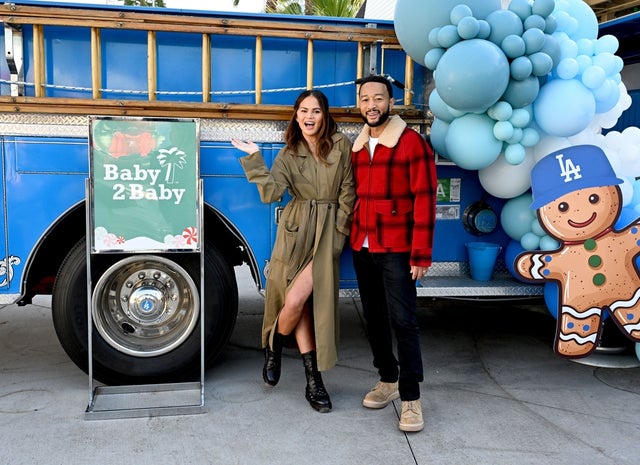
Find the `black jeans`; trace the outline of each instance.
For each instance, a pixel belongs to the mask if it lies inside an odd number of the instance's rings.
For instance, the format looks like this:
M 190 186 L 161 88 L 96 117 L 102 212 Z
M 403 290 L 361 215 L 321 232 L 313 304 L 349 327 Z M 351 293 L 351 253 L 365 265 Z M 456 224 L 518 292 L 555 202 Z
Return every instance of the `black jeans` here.
M 420 399 L 419 382 L 423 381 L 423 370 L 420 343 L 420 331 L 416 314 L 416 285 L 410 274 L 409 253 L 369 253 L 368 249 L 364 248 L 359 252 L 353 250 L 353 259 L 366 325 L 368 339 L 373 353 L 373 362 L 383 382 L 399 382 L 399 389 L 401 400 L 408 401 Z M 398 359 L 394 356 L 391 329 L 393 328 L 397 342 Z

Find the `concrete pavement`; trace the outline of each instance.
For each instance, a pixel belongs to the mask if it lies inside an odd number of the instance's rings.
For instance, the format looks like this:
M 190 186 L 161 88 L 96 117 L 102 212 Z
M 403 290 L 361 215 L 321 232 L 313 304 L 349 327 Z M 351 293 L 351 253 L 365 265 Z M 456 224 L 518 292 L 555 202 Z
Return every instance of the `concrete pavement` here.
M 330 414 L 319 414 L 311 409 L 304 398 L 304 374 L 301 359 L 292 349 L 285 349 L 281 382 L 274 389 L 264 385 L 261 378 L 262 354 L 259 347 L 262 301 L 244 269 L 239 268 L 240 315 L 230 344 L 217 365 L 206 373 L 206 414 L 86 421 L 83 416 L 88 400 L 88 378 L 70 362 L 56 339 L 50 315 L 50 298 L 40 297 L 28 307 L 7 306 L 0 311 L 0 465 L 39 464 L 284 464 L 288 465 L 321 464 L 552 465 L 636 465 L 640 459 L 640 368 L 599 368 L 564 360 L 551 353 L 555 322 L 540 304 L 421 300 L 420 317 L 426 379 L 422 386 L 425 431 L 406 434 L 397 429 L 399 401 L 379 411 L 362 408 L 361 398 L 377 379 L 364 333 L 359 299 L 341 299 L 341 340 L 339 365 L 323 375 L 334 406 Z M 623 354 L 613 356 L 633 364 L 633 355 Z

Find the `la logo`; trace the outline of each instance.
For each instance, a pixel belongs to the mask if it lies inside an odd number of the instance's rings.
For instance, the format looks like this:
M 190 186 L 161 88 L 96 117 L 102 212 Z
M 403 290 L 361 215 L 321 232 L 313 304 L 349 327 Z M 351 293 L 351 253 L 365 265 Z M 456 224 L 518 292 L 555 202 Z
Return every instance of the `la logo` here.
M 563 154 L 558 154 L 555 158 L 557 159 L 560 167 L 560 175 L 564 177 L 564 182 L 567 183 L 571 181 L 576 180 L 581 178 L 581 169 L 580 165 L 574 165 L 571 159 L 562 160 L 564 158 Z

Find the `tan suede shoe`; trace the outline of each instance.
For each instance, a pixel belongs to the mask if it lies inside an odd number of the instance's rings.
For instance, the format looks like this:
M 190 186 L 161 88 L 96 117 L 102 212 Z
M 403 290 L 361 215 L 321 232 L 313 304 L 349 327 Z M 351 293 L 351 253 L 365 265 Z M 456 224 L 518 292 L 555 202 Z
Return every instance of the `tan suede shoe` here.
M 406 432 L 417 432 L 423 430 L 424 425 L 421 402 L 419 399 L 414 401 L 402 401 L 402 408 L 401 417 L 399 423 L 399 429 Z
M 399 398 L 398 383 L 388 383 L 380 381 L 365 395 L 362 403 L 364 407 L 375 409 L 382 409 L 394 400 Z

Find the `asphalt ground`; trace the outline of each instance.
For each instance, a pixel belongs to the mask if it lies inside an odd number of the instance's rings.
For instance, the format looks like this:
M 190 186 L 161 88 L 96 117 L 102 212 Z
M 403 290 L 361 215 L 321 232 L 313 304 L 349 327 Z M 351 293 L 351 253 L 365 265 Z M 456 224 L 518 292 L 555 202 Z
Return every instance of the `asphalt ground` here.
M 68 359 L 56 338 L 51 319 L 49 297 L 39 296 L 27 307 L 7 306 L 0 310 L 0 464 L 155 464 L 309 464 L 540 465 L 637 465 L 640 460 L 640 367 L 633 349 L 606 355 L 608 368 L 577 363 L 560 358 L 552 352 L 555 321 L 540 302 L 481 302 L 420 299 L 420 319 L 425 372 L 422 394 L 425 429 L 418 433 L 402 433 L 398 428 L 399 400 L 379 411 L 361 407 L 362 396 L 377 382 L 363 326 L 359 299 L 345 298 L 340 300 L 341 324 L 340 363 L 322 376 L 333 401 L 333 412 L 324 415 L 313 411 L 304 398 L 304 371 L 298 353 L 285 348 L 281 381 L 275 388 L 265 386 L 261 378 L 263 355 L 259 347 L 263 301 L 244 269 L 239 267 L 240 311 L 232 340 L 216 365 L 205 373 L 205 413 L 87 421 L 85 415 L 89 397 L 89 378 Z

